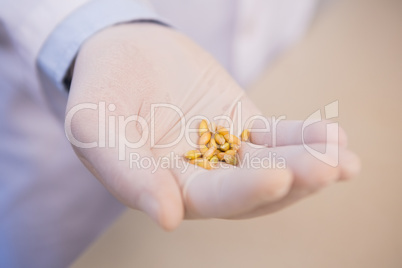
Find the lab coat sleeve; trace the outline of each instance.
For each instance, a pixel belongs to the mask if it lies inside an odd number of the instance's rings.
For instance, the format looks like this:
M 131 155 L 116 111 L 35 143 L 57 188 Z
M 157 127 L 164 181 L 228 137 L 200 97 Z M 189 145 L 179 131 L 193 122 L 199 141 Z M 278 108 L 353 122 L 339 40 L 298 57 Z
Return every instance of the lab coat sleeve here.
M 126 22 L 141 20 L 149 20 L 162 23 L 162 21 L 145 1 L 131 0 L 94 0 L 83 4 L 81 7 L 71 12 L 54 27 L 43 36 L 45 40 L 43 45 L 38 53 L 37 62 L 38 67 L 42 80 L 49 80 L 42 83 L 46 86 L 54 86 L 59 90 L 66 90 L 66 85 L 63 81 L 71 64 L 83 42 L 95 33 L 102 29 L 115 24 Z M 67 1 L 56 1 L 59 2 L 69 2 Z
M 146 20 L 166 24 L 165 20 L 157 16 L 147 0 L 16 0 L 3 0 L 0 9 L 0 31 L 6 31 L 23 62 L 31 69 L 33 73 L 37 73 L 42 89 L 49 103 L 62 118 L 67 97 L 66 85 L 63 81 L 82 43 L 92 35 L 106 27 L 116 24 L 140 20 Z

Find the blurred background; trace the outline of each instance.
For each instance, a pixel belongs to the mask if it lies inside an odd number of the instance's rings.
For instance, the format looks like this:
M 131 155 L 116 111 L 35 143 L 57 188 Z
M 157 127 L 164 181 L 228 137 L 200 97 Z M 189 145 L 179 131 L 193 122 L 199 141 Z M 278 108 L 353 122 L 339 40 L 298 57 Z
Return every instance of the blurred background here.
M 338 121 L 349 135 L 349 147 L 361 156 L 363 168 L 361 174 L 352 181 L 335 185 L 283 211 L 257 219 L 242 221 L 209 220 L 205 221 L 186 221 L 173 233 L 164 233 L 140 212 L 127 211 L 76 261 L 74 267 L 252 267 L 367 268 L 402 268 L 402 119 L 402 0 L 340 0 L 323 7 L 306 36 L 275 61 L 264 74 L 249 90 L 250 96 L 267 116 L 276 115 L 286 115 L 288 119 L 305 119 L 313 112 L 338 99 L 340 116 Z

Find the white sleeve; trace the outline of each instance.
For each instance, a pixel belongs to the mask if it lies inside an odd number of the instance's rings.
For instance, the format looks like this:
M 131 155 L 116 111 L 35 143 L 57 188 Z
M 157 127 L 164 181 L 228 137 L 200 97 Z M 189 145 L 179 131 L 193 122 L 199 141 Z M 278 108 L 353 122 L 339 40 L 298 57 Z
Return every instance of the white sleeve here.
M 86 4 L 90 0 L 69 0 L 67 1 L 61 0 L 6 0 L 1 2 L 0 15 L 0 19 L 3 26 L 10 35 L 14 45 L 17 49 L 20 55 L 28 64 L 34 64 L 35 60 L 42 45 L 47 37 L 58 24 L 72 12 L 78 8 Z
M 43 90 L 55 112 L 61 116 L 64 112 L 64 107 L 67 95 L 63 81 L 82 43 L 88 38 L 102 29 L 115 24 L 140 20 L 152 21 L 164 24 L 162 19 L 157 16 L 146 0 L 3 0 L 0 9 L 0 28 L 9 33 L 14 47 L 18 52 L 20 56 L 33 72 L 37 72 Z
M 44 86 L 53 85 L 60 90 L 65 90 L 64 78 L 81 45 L 84 41 L 95 33 L 106 27 L 116 24 L 126 22 L 142 20 L 149 20 L 161 23 L 161 20 L 144 1 L 132 0 L 94 0 L 87 3 L 73 12 L 59 23 L 47 36 L 37 58 L 37 62 L 42 80 L 46 79 L 47 81 L 43 81 Z

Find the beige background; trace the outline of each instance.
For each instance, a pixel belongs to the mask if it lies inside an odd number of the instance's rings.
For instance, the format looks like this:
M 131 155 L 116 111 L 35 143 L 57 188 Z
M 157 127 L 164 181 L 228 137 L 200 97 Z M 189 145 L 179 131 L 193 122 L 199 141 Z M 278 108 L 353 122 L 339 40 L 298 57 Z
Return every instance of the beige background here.
M 76 261 L 74 267 L 271 267 L 379 268 L 402 268 L 402 107 L 402 0 L 342 0 L 321 12 L 306 37 L 272 65 L 262 78 L 249 91 L 252 98 L 267 115 L 285 115 L 290 119 L 303 119 L 313 112 L 336 100 L 340 102 L 340 116 L 338 120 L 348 133 L 350 146 L 362 157 L 363 171 L 354 181 L 335 185 L 281 212 L 261 218 L 244 221 L 227 221 L 213 220 L 184 222 L 174 233 L 164 233 L 142 214 L 134 211 L 128 211 Z

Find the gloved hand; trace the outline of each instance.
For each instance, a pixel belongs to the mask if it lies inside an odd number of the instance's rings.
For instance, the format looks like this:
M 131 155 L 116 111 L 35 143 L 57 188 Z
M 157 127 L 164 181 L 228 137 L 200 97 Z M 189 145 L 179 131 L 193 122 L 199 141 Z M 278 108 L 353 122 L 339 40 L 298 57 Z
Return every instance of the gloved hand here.
M 180 157 L 168 167 L 156 167 L 149 159 L 157 160 L 172 154 L 182 156 L 186 151 L 194 149 L 185 137 L 167 148 L 156 148 L 151 146 L 151 135 L 158 145 L 174 142 L 184 129 L 182 123 L 184 119 L 188 127 L 196 128 L 201 120 L 189 121 L 192 117 L 202 115 L 211 120 L 216 116 L 225 115 L 235 120 L 240 113 L 244 121 L 234 123 L 234 130 L 240 130 L 248 118 L 261 114 L 244 92 L 215 60 L 209 54 L 183 35 L 167 27 L 150 23 L 135 23 L 110 27 L 95 35 L 83 45 L 76 60 L 67 108 L 66 131 L 70 139 L 88 143 L 98 142 L 94 148 L 82 148 L 73 142 L 74 150 L 84 164 L 114 196 L 127 206 L 145 212 L 166 230 L 174 229 L 185 218 L 216 218 L 239 219 L 264 215 L 282 208 L 312 193 L 333 182 L 349 178 L 359 170 L 359 159 L 346 148 L 346 136 L 340 129 L 339 144 L 334 132 L 327 135 L 325 122 L 313 124 L 306 129 L 304 140 L 318 148 L 325 148 L 327 141 L 328 158 L 337 157 L 335 152 L 339 145 L 339 166 L 332 167 L 308 153 L 301 144 L 302 121 L 283 121 L 278 124 L 276 132 L 276 147 L 272 147 L 272 131 L 251 133 L 251 143 L 243 143 L 239 152 L 240 160 L 250 158 L 262 159 L 270 154 L 285 161 L 285 166 L 268 168 L 244 166 L 235 168 L 231 166 L 209 171 L 189 164 Z M 133 143 L 144 141 L 144 145 L 136 149 L 122 143 Z M 172 107 L 160 106 L 153 110 L 151 104 L 168 104 Z M 197 142 L 197 133 L 190 135 L 192 142 Z M 99 120 L 100 115 L 106 115 L 105 120 Z M 100 142 L 99 137 L 105 137 L 105 143 Z M 254 148 L 253 144 L 259 144 L 261 148 Z M 102 101 L 106 105 L 102 111 Z M 261 125 L 261 120 L 253 126 Z

